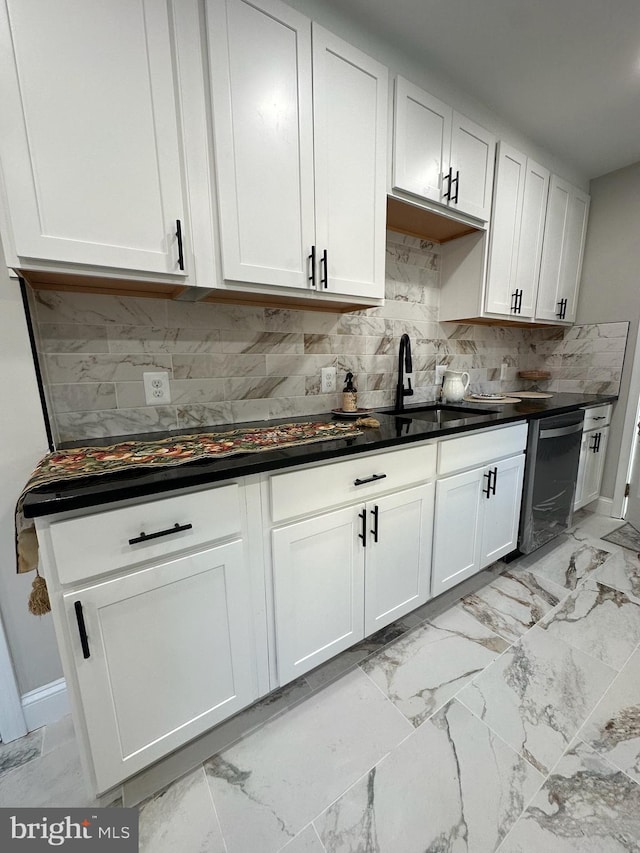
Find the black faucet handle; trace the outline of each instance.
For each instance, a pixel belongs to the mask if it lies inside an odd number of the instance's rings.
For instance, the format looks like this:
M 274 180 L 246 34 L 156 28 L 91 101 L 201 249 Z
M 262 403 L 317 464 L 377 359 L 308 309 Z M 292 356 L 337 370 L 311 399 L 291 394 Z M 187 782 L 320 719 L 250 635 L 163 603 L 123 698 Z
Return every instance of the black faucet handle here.
M 411 382 L 411 378 L 407 376 L 407 379 L 408 389 L 403 389 L 403 392 L 404 396 L 413 396 L 414 392 L 412 388 Z

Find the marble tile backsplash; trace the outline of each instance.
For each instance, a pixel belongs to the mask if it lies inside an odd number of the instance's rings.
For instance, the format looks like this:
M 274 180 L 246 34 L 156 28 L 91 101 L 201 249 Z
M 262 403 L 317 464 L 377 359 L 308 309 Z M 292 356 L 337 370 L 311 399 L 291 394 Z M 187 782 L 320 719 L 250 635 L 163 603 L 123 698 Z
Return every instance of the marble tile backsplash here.
M 469 371 L 472 390 L 490 393 L 528 387 L 517 375 L 519 369 L 538 367 L 552 371 L 552 379 L 542 387 L 554 390 L 614 393 L 618 390 L 628 326 L 626 322 L 573 327 L 532 329 L 439 323 L 439 245 L 431 242 L 388 232 L 385 306 L 346 314 L 197 303 L 107 295 L 41 291 L 31 294 L 41 362 L 56 439 L 60 442 L 178 428 L 199 430 L 217 424 L 322 413 L 339 406 L 339 394 L 320 394 L 320 372 L 323 367 L 336 366 L 339 391 L 347 371 L 354 373 L 361 406 L 375 408 L 393 403 L 399 337 L 408 332 L 412 342 L 415 394 L 412 403 L 436 398 L 435 365 Z M 142 377 L 146 371 L 166 371 L 170 377 L 171 405 L 146 406 Z M 501 365 L 506 365 L 506 379 L 500 380 Z

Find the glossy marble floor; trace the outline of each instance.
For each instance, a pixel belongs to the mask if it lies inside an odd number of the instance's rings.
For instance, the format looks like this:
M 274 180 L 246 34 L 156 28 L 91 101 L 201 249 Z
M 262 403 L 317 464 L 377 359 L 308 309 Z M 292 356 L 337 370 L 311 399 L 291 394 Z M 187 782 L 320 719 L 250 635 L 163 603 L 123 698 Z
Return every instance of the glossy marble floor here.
M 245 713 L 261 726 L 140 806 L 141 850 L 147 853 L 277 853 L 465 853 L 543 853 L 640 851 L 640 561 L 635 553 L 599 539 L 621 523 L 582 512 L 574 529 L 547 547 L 508 566 L 500 563 Z M 0 748 L 0 805 L 86 805 L 72 725 L 69 718 Z

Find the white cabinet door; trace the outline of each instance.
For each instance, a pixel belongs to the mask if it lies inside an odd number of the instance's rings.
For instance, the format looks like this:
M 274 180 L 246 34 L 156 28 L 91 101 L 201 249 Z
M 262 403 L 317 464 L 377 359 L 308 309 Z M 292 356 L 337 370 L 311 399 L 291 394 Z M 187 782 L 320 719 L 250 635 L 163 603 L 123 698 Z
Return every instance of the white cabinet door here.
M 516 279 L 526 172 L 526 156 L 501 142 L 499 148 L 493 206 L 486 293 L 485 298 L 485 311 L 511 317 L 518 316 L 519 295 L 517 291 Z
M 494 169 L 495 147 L 495 137 L 483 128 L 457 112 L 453 112 L 450 161 L 452 176 L 450 183 L 450 196 L 448 202 L 451 208 L 484 221 L 490 219 Z
M 318 26 L 313 24 L 313 77 L 316 230 L 315 244 L 319 264 L 317 286 L 330 293 L 383 298 L 385 274 L 386 172 L 388 73 L 385 67 Z
M 430 593 L 430 577 L 433 513 L 435 485 L 431 483 L 387 496 L 367 504 L 367 527 L 365 603 L 365 636 L 370 635 L 419 606 L 428 600 Z
M 482 488 L 486 483 L 484 469 L 480 468 L 439 480 L 436 485 L 436 493 L 431 595 L 436 596 L 480 570 L 480 523 L 481 503 L 484 498 Z
M 599 498 L 608 437 L 609 427 L 584 433 L 582 441 L 575 500 L 573 509 L 578 509 Z
M 548 171 L 510 146 L 500 142 L 494 193 L 489 264 L 485 297 L 485 311 L 517 319 L 531 319 L 534 315 L 540 269 L 549 178 Z
M 393 187 L 432 201 L 441 202 L 443 193 L 443 175 L 448 175 L 450 152 L 452 113 L 451 108 L 398 75 L 396 79 L 394 130 Z
M 314 241 L 314 219 L 311 30 L 310 20 L 278 0 L 260 0 L 259 5 L 245 0 L 207 0 L 207 22 L 214 121 L 214 135 L 223 273 L 224 279 L 308 289 L 311 272 L 309 257 Z
M 102 792 L 230 716 L 257 698 L 258 692 L 254 660 L 250 581 L 240 540 L 64 595 L 64 604 L 72 642 L 81 701 L 89 737 L 98 790 Z
M 0 144 L 10 226 L 18 258 L 184 275 L 178 264 L 177 222 L 185 225 L 173 53 L 167 4 L 147 0 L 100 0 L 41 2 L 37 0 L 6 0 L 0 10 L 0 95 L 3 105 L 3 132 Z
M 556 176 L 552 176 L 550 182 L 543 246 L 536 315 L 537 319 L 554 321 L 573 321 L 575 317 L 589 206 L 589 196 Z
M 272 550 L 278 677 L 281 685 L 285 684 L 354 644 L 364 637 L 364 549 L 360 536 L 365 534 L 366 519 L 364 505 L 358 505 L 272 530 Z
M 485 475 L 491 471 L 489 496 L 483 494 L 480 568 L 484 568 L 512 551 L 516 548 L 520 513 L 524 466 L 524 454 L 499 461 L 485 469 Z

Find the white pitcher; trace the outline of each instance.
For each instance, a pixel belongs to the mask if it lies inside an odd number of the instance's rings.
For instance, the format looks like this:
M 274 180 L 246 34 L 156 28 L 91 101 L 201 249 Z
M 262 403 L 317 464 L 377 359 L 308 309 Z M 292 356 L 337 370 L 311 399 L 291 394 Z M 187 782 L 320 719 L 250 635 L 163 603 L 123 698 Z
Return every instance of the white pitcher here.
M 444 375 L 442 390 L 442 397 L 445 402 L 453 403 L 462 401 L 470 381 L 468 372 L 459 372 L 447 370 Z

